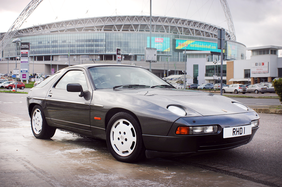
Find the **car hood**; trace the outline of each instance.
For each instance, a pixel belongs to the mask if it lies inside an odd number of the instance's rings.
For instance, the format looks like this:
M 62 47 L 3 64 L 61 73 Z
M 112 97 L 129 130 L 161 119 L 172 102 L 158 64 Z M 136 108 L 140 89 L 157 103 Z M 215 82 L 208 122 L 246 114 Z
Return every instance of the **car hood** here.
M 180 106 L 186 109 L 188 115 L 194 115 L 197 113 L 204 116 L 209 115 L 215 115 L 230 114 L 247 112 L 246 108 L 240 107 L 233 103 L 240 103 L 235 100 L 216 94 L 207 93 L 198 91 L 185 91 L 165 89 L 155 89 L 141 90 L 136 91 L 121 91 L 126 95 L 134 97 L 139 100 L 143 100 L 152 103 L 161 107 L 166 108 L 170 105 L 175 105 Z

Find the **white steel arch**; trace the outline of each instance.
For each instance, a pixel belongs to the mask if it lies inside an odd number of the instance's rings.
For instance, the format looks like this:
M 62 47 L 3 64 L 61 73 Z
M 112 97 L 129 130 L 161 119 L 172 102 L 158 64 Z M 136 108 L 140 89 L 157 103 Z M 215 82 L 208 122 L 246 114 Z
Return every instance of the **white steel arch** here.
M 222 6 L 225 14 L 225 16 L 227 20 L 229 32 L 231 36 L 231 40 L 236 41 L 235 27 L 234 26 L 230 10 L 228 4 L 226 0 L 220 0 Z
M 31 1 L 25 8 L 17 18 L 9 29 L 5 34 L 4 36 L 0 42 L 0 50 L 2 56 L 2 51 L 3 51 L 7 44 L 16 33 L 19 28 L 21 27 L 24 22 L 32 13 L 38 6 L 43 0 L 31 0 Z

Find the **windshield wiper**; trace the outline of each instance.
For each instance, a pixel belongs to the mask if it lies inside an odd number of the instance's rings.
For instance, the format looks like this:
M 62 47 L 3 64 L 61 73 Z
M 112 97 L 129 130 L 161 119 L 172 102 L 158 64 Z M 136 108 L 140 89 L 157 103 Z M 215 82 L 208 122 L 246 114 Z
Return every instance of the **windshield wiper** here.
M 174 86 L 170 85 L 154 85 L 156 86 L 151 86 L 151 88 L 157 88 L 155 87 L 164 88 L 176 88 Z
M 117 88 L 134 88 L 132 89 L 139 88 L 148 88 L 151 86 L 145 85 L 133 84 L 129 84 L 127 85 L 122 85 L 114 86 L 113 89 L 115 90 Z

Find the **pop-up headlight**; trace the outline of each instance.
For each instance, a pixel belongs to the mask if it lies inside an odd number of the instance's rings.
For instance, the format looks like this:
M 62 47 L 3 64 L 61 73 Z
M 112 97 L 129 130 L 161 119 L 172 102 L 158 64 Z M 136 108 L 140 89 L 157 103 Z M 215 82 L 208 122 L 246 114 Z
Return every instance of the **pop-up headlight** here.
M 172 105 L 171 105 L 167 107 L 168 110 L 175 114 L 179 116 L 185 116 L 186 115 L 186 111 L 182 108 L 178 106 Z

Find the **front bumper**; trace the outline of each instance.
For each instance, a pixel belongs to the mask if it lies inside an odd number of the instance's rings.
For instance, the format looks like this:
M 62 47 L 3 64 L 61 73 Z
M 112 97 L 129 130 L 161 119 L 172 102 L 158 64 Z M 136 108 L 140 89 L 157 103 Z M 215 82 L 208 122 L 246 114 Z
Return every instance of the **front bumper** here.
M 249 143 L 258 129 L 258 127 L 252 127 L 252 134 L 248 135 L 230 138 L 223 138 L 223 128 L 241 126 L 250 124 L 251 121 L 259 118 L 255 112 L 251 112 L 247 115 L 243 114 L 225 115 L 219 116 L 181 118 L 174 123 L 170 131 L 167 136 L 161 136 L 149 135 L 143 134 L 143 141 L 146 149 L 148 150 L 161 152 L 180 153 L 192 153 L 230 149 Z M 175 132 L 178 126 L 184 124 L 188 126 L 203 125 L 217 125 L 221 127 L 216 134 L 206 135 L 176 135 Z

